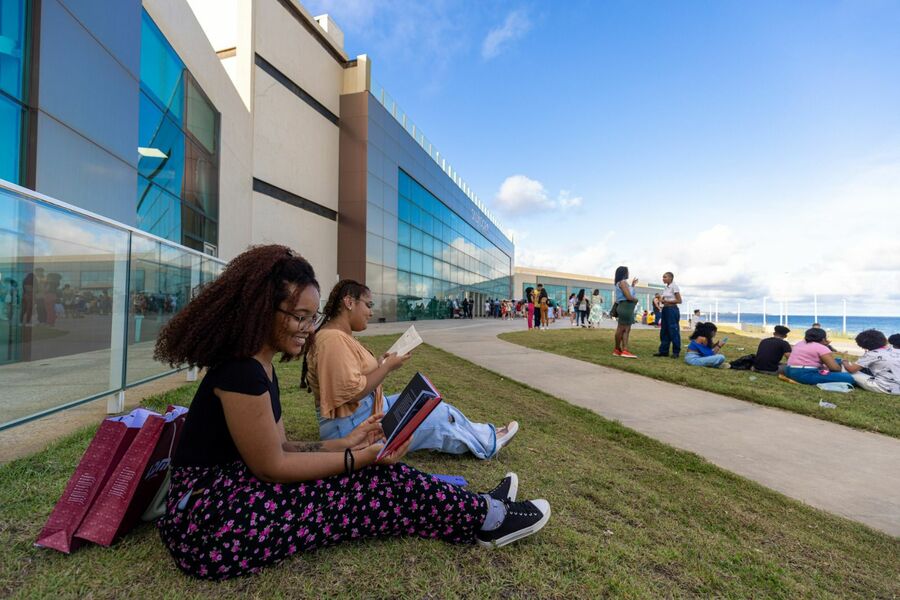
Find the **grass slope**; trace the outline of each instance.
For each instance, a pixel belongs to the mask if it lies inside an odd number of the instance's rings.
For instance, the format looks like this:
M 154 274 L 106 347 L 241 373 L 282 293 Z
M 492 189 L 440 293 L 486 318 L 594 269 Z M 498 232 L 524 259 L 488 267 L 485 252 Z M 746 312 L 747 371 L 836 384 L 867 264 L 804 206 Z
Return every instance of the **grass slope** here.
M 787 383 L 775 377 L 746 371 L 715 370 L 689 366 L 682 360 L 651 357 L 659 348 L 659 335 L 657 331 L 632 330 L 629 349 L 640 357 L 636 360 L 615 357 L 611 354 L 614 346 L 614 331 L 609 329 L 583 329 L 579 328 L 529 332 L 525 331 L 500 334 L 501 339 L 528 347 L 630 372 L 673 383 L 717 393 L 895 437 L 900 437 L 900 397 L 857 389 L 848 394 L 825 392 L 814 386 Z M 732 360 L 755 351 L 760 340 L 729 333 L 729 341 L 724 350 L 727 357 Z M 820 399 L 836 404 L 836 409 L 819 408 Z M 687 335 L 683 335 L 683 345 L 688 345 Z
M 69 557 L 31 545 L 93 434 L 93 428 L 68 437 L 42 453 L 0 467 L 0 597 L 261 597 L 418 597 L 425 598 L 542 597 L 546 598 L 657 597 L 890 598 L 900 594 L 900 542 L 856 524 L 810 508 L 715 467 L 692 454 L 678 451 L 577 407 L 495 375 L 450 354 L 423 345 L 410 363 L 390 378 L 387 389 L 398 390 L 416 369 L 426 372 L 445 396 L 475 420 L 519 420 L 523 427 L 516 440 L 493 461 L 418 452 L 407 461 L 428 472 L 464 475 L 475 490 L 491 487 L 510 469 L 520 473 L 520 497 L 547 497 L 553 508 L 553 518 L 540 535 L 496 551 L 405 538 L 349 544 L 292 559 L 257 576 L 216 584 L 189 579 L 176 570 L 152 526 L 144 525 L 111 548 L 84 547 Z M 287 431 L 294 438 L 313 439 L 316 431 L 311 395 L 297 391 L 298 364 L 279 367 Z M 188 404 L 194 388 L 190 385 L 148 402 L 157 409 L 169 402 Z M 387 349 L 393 337 L 365 338 L 375 351 Z

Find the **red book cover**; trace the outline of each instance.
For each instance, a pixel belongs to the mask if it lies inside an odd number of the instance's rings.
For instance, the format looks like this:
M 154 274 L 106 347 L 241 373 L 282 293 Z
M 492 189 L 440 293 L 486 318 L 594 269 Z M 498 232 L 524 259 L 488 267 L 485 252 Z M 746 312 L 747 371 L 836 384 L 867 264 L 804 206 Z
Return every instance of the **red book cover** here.
M 379 453 L 376 462 L 401 446 L 411 437 L 419 426 L 442 400 L 440 394 L 429 380 L 418 371 L 404 389 L 397 400 L 382 420 L 387 438 L 386 444 Z

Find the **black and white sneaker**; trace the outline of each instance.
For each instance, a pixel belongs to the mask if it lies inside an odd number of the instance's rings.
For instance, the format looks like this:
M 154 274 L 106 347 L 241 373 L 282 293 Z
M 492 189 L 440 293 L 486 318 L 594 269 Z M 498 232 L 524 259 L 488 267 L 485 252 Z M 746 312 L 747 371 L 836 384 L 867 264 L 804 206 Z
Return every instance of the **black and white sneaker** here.
M 550 517 L 550 505 L 545 499 L 538 499 L 533 501 L 513 502 L 508 504 L 506 517 L 497 529 L 490 531 L 476 531 L 476 541 L 480 546 L 498 548 L 535 533 L 545 526 Z
M 515 502 L 518 489 L 518 478 L 515 472 L 508 472 L 502 480 L 495 488 L 485 493 L 492 498 L 504 502 Z

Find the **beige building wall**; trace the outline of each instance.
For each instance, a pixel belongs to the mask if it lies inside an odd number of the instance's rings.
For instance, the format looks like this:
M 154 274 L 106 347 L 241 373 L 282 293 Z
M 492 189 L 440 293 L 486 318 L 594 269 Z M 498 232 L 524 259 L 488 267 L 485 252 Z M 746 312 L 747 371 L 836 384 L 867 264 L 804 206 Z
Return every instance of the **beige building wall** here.
M 153 4 L 190 6 L 204 34 L 198 36 L 207 45 L 205 59 L 219 61 L 218 71 L 231 83 L 232 93 L 226 111 L 200 81 L 222 115 L 223 129 L 240 99 L 248 128 L 241 150 L 247 161 L 235 172 L 228 167 L 237 159 L 223 142 L 220 186 L 226 191 L 240 177 L 239 192 L 223 195 L 220 201 L 222 256 L 229 259 L 250 244 L 279 243 L 294 247 L 311 261 L 325 288 L 337 277 L 337 221 L 300 207 L 307 201 L 338 211 L 340 127 L 296 93 L 298 87 L 335 116 L 340 117 L 340 100 L 348 57 L 297 0 L 187 0 L 187 4 L 162 0 L 152 0 Z M 280 199 L 254 188 L 254 179 L 279 189 Z M 282 82 L 257 64 L 261 58 L 287 78 Z M 180 53 L 169 29 L 163 30 Z M 184 56 L 192 71 L 197 68 Z
M 335 223 L 310 212 L 300 209 L 261 193 L 253 192 L 253 239 L 255 244 L 277 243 L 289 245 L 307 259 L 312 264 L 322 288 L 322 294 L 326 296 L 337 279 L 337 228 Z M 323 226 L 323 222 L 329 223 L 334 226 Z
M 260 68 L 255 66 L 256 76 L 254 106 L 254 177 L 334 210 L 338 209 L 339 146 L 340 128 L 328 120 Z

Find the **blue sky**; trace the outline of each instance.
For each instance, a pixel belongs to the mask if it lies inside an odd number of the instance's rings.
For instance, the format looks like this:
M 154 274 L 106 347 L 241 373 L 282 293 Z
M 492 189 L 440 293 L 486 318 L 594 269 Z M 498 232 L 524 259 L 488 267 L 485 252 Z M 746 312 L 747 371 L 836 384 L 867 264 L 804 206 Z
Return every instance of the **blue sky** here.
M 857 314 L 900 314 L 900 238 L 897 234 L 900 188 L 900 3 L 857 0 L 846 2 L 560 2 L 312 0 L 303 3 L 314 14 L 329 13 L 344 30 L 347 53 L 369 55 L 374 75 L 516 237 L 516 264 L 607 276 L 621 263 L 643 280 L 658 281 L 661 272 L 671 269 L 690 298 L 719 298 L 724 309 L 740 301 L 744 310 L 759 310 L 763 296 L 791 302 L 800 309 L 818 293 L 821 312 L 838 312 L 841 298 L 847 298 Z

